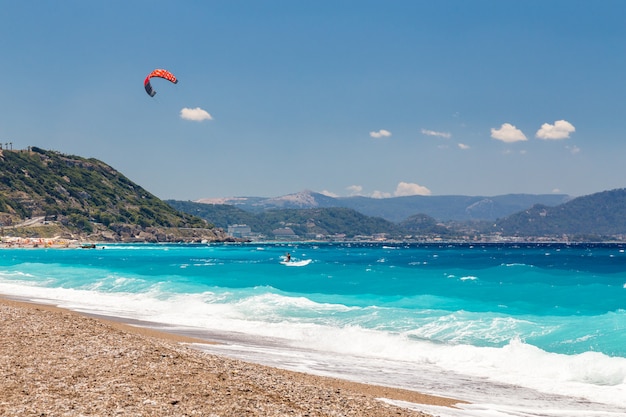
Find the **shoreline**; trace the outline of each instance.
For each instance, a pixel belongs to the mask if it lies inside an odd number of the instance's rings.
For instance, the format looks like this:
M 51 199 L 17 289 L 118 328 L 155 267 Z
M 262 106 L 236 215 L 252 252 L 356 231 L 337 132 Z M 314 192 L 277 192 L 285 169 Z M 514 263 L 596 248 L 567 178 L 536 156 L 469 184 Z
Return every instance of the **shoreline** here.
M 279 369 L 228 358 L 204 352 L 188 344 L 211 344 L 215 341 L 135 325 L 114 318 L 88 315 L 47 304 L 34 303 L 0 295 L 0 316 L 3 322 L 0 346 L 0 367 L 5 375 L 0 381 L 0 391 L 7 394 L 0 402 L 0 414 L 43 412 L 68 415 L 90 414 L 181 415 L 187 413 L 206 415 L 247 415 L 251 416 L 296 415 L 321 416 L 336 415 L 372 417 L 395 416 L 429 416 L 429 414 L 389 404 L 382 399 L 432 406 L 452 407 L 465 401 L 423 394 L 415 391 L 367 384 Z
M 399 240 L 395 239 L 381 240 L 370 239 L 360 240 L 308 240 L 286 241 L 266 240 L 232 241 L 228 240 L 205 242 L 184 242 L 188 243 L 219 244 L 227 244 L 244 245 L 285 243 L 290 244 L 310 244 L 339 243 L 392 245 L 396 244 L 429 245 L 435 244 L 440 245 L 490 245 L 499 246 L 518 245 L 523 244 L 541 246 L 563 245 L 568 246 L 593 246 L 602 245 L 621 246 L 626 243 L 621 240 L 581 241 L 571 241 L 567 240 L 535 238 L 518 240 L 513 239 L 471 240 Z M 178 244 L 182 241 L 162 242 L 132 241 L 94 241 L 81 239 L 56 237 L 48 238 L 0 236 L 0 249 L 105 249 L 106 245 L 139 244 Z
M 73 248 L 80 248 L 80 241 L 73 239 L 47 238 L 10 237 L 3 236 L 0 240 L 0 248 L 14 249 L 19 248 L 23 249 L 52 248 L 58 249 Z

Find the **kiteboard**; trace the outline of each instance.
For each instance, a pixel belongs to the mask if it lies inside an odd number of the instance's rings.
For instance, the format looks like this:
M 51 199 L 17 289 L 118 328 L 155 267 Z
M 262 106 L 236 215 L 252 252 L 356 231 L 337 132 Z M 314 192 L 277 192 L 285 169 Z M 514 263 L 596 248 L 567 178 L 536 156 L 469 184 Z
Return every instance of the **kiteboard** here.
M 286 266 L 293 266 L 298 267 L 305 266 L 312 262 L 312 260 L 310 259 L 305 259 L 307 260 L 291 261 L 281 261 L 280 263 Z

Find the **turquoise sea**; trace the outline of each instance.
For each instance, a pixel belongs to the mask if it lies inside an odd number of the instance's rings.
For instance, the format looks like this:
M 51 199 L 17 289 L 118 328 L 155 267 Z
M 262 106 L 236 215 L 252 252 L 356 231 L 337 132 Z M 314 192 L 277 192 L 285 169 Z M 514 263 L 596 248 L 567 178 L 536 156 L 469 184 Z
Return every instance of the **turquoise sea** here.
M 0 249 L 0 293 L 11 297 L 49 303 L 86 313 L 118 317 L 136 323 L 225 342 L 218 345 L 197 345 L 206 351 L 295 370 L 405 388 L 467 400 L 473 404 L 454 409 L 416 407 L 440 416 L 626 416 L 626 246 L 615 244 L 375 244 L 353 243 L 253 243 L 249 244 L 132 244 L 98 245 L 96 249 Z M 290 264 L 281 263 L 288 252 L 293 256 Z

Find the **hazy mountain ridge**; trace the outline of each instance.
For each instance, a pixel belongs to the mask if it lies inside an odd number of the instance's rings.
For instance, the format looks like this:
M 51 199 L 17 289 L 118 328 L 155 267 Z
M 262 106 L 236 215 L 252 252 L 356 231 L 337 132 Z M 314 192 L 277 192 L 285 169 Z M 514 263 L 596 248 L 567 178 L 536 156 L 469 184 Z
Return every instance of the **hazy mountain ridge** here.
M 401 222 L 416 214 L 425 214 L 441 221 L 495 220 L 529 208 L 536 204 L 555 206 L 569 201 L 572 197 L 562 194 L 544 194 L 540 195 L 522 194 L 512 194 L 489 197 L 475 196 L 417 196 L 394 197 L 381 199 L 360 196 L 346 197 L 333 197 L 311 191 L 306 190 L 301 192 L 279 197 L 268 198 L 258 197 L 240 197 L 213 199 L 200 199 L 195 202 L 210 204 L 214 201 L 234 206 L 250 212 L 259 212 L 270 209 L 289 208 L 320 208 L 339 207 L 350 208 L 368 216 L 379 217 L 395 223 Z
M 259 215 L 265 211 L 273 213 L 274 227 L 281 225 L 281 214 L 287 209 L 275 209 L 275 201 L 279 200 L 283 206 L 292 201 L 311 203 L 311 197 L 323 196 L 320 200 L 314 199 L 318 212 L 330 209 L 322 205 L 343 204 L 347 199 L 355 208 L 349 209 L 362 213 L 369 209 L 368 217 L 383 218 L 383 217 L 400 218 L 403 213 L 415 210 L 424 210 L 425 212 L 415 212 L 398 222 L 378 223 L 378 232 L 393 235 L 459 238 L 471 239 L 483 236 L 501 237 L 544 238 L 562 240 L 622 240 L 626 235 L 626 189 L 615 189 L 572 199 L 564 195 L 538 195 L 514 194 L 492 197 L 449 196 L 381 199 L 374 199 L 363 197 L 341 198 L 337 199 L 308 191 L 303 192 L 310 195 L 305 198 L 291 198 L 266 199 L 257 197 L 249 199 L 240 197 L 235 200 L 237 204 L 232 206 L 224 205 L 219 210 L 208 204 L 189 202 L 186 208 L 177 207 L 182 211 L 188 211 L 210 220 L 216 216 L 216 210 L 231 214 L 220 219 L 232 223 L 245 223 L 258 228 Z M 343 221 L 342 228 L 331 229 L 333 233 L 349 233 L 358 230 L 358 224 L 349 224 Z M 466 214 L 465 220 L 439 221 L 452 213 L 459 213 L 461 209 L 472 214 Z M 497 213 L 514 211 L 523 203 L 529 203 L 526 207 L 505 216 L 493 218 Z M 312 209 L 300 209 L 304 220 L 316 211 Z M 551 206 L 536 201 L 552 202 L 565 201 Z M 482 216 L 491 218 L 484 220 L 473 220 Z M 392 211 L 400 206 L 398 213 Z M 477 217 L 476 212 L 484 213 Z M 268 230 L 266 225 L 262 230 Z

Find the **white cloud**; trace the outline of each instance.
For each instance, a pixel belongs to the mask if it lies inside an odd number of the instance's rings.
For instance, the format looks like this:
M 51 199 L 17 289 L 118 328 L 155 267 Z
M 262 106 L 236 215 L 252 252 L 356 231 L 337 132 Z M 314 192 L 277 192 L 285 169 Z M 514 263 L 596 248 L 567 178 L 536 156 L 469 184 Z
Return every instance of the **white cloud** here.
M 575 132 L 575 127 L 570 123 L 564 120 L 558 120 L 552 125 L 548 123 L 544 123 L 538 131 L 537 130 L 536 136 L 537 138 L 547 140 L 558 140 L 565 139 L 569 138 L 571 133 Z
M 419 195 L 430 195 L 431 191 L 427 188 L 418 184 L 403 182 L 399 182 L 394 193 L 376 190 L 370 193 L 364 194 L 362 193 L 363 187 L 359 185 L 353 185 L 345 188 L 349 191 L 349 196 L 367 196 L 367 197 L 380 199 L 393 197 Z
M 183 108 L 180 112 L 180 118 L 187 120 L 200 122 L 206 120 L 213 120 L 212 116 L 206 111 L 198 107 L 193 109 L 189 108 Z
M 565 148 L 568 149 L 572 154 L 576 154 L 580 152 L 581 150 L 580 148 L 576 146 L 573 146 L 569 147 L 569 146 Z
M 371 195 L 371 196 L 369 197 L 378 199 L 387 198 L 391 197 L 391 194 L 387 192 L 378 191 L 374 191 Z
M 470 148 L 470 146 L 462 143 L 458 143 L 458 147 L 463 150 L 471 149 Z
M 351 196 L 356 195 L 360 195 L 362 191 L 363 187 L 359 185 L 353 185 L 346 187 L 346 188 Z
M 436 137 L 449 138 L 451 137 L 451 134 L 447 132 L 441 132 L 430 130 L 425 129 L 421 129 L 421 133 L 427 136 L 432 136 Z
M 429 195 L 432 193 L 428 188 L 415 183 L 399 182 L 393 196 L 401 196 L 422 195 Z
M 339 195 L 330 191 L 326 190 L 324 190 L 319 193 L 330 197 L 339 197 Z
M 370 136 L 374 138 L 389 137 L 392 135 L 391 132 L 388 131 L 384 129 L 382 129 L 378 131 L 374 131 L 370 132 Z
M 523 132 L 510 123 L 503 123 L 499 129 L 491 128 L 491 137 L 498 140 L 502 141 L 506 143 L 511 143 L 521 141 L 526 141 L 527 139 Z

